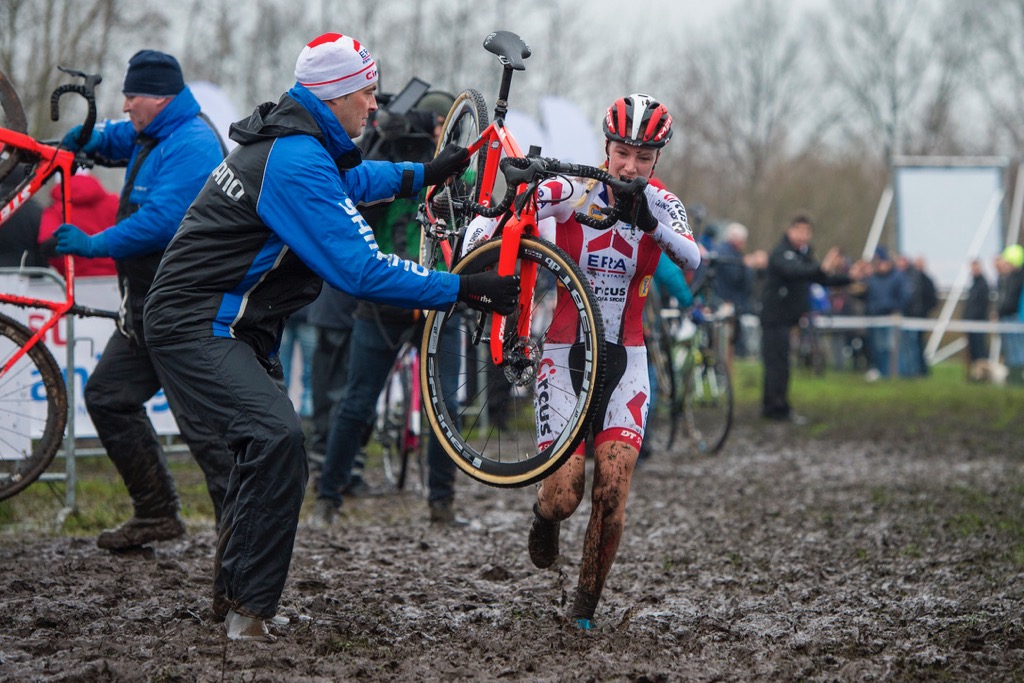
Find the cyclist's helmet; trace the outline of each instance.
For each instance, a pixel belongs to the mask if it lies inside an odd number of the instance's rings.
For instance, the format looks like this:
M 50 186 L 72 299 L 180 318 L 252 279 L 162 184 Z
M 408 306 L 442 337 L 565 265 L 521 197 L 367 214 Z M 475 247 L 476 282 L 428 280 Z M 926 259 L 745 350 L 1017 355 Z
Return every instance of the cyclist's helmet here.
M 630 145 L 660 149 L 668 142 L 672 134 L 672 118 L 665 106 L 646 94 L 635 93 L 617 100 L 609 107 L 604 122 L 604 130 L 607 140 L 622 142 Z

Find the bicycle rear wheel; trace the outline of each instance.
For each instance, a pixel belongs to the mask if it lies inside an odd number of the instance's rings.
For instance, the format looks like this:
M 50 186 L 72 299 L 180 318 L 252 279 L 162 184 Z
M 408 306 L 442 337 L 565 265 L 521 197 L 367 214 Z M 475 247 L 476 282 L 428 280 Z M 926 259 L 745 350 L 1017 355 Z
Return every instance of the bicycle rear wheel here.
M 61 444 L 67 419 L 67 402 L 66 389 L 61 371 L 52 354 L 40 341 L 16 361 L 0 378 L 0 501 L 13 496 L 37 479 L 51 463 Z M 22 324 L 0 313 L 0 367 L 5 366 L 26 343 L 33 333 Z
M 27 132 L 27 122 L 22 104 L 10 80 L 4 73 L 0 71 L 0 127 L 23 133 Z M 3 181 L 22 160 L 21 151 L 0 142 L 0 181 Z M 0 197 L 5 203 L 9 197 Z
M 470 157 L 468 165 L 462 174 L 451 179 L 446 187 L 435 195 L 432 202 L 432 213 L 435 220 L 444 222 L 449 234 L 456 235 L 472 220 L 475 214 L 464 206 L 466 201 L 476 202 L 479 197 L 486 157 L 486 149 L 482 149 Z M 435 156 L 449 144 L 457 144 L 466 148 L 478 139 L 481 133 L 489 125 L 486 102 L 482 94 L 472 89 L 466 89 L 457 97 L 443 125 L 442 132 L 438 140 Z M 429 228 L 424 226 L 421 236 L 420 263 L 433 270 L 441 260 L 437 239 L 425 234 Z
M 427 316 L 421 356 L 421 372 L 425 409 L 431 428 L 450 457 L 471 477 L 486 484 L 501 487 L 525 486 L 543 479 L 570 457 L 587 433 L 598 404 L 604 377 L 603 352 L 603 325 L 589 285 L 579 266 L 555 245 L 537 238 L 522 238 L 518 254 L 520 265 L 536 266 L 537 274 L 531 309 L 530 336 L 518 337 L 519 311 L 506 319 L 503 345 L 505 360 L 503 367 L 494 366 L 489 350 L 490 317 L 458 304 L 445 311 L 431 311 Z M 501 245 L 500 236 L 475 248 L 452 271 L 466 275 L 496 268 Z M 445 398 L 455 407 L 450 411 Z
M 723 446 L 731 427 L 733 415 L 733 396 L 732 385 L 726 364 L 712 354 L 702 353 L 696 346 L 692 353 L 697 354 L 685 375 L 684 412 L 688 434 L 700 453 L 717 453 Z
M 645 336 L 649 368 L 652 376 L 652 391 L 653 397 L 644 436 L 645 445 L 649 445 L 653 452 L 668 450 L 674 445 L 682 412 L 677 379 L 678 374 L 673 355 L 673 340 L 665 323 L 661 318 L 659 305 L 649 296 L 643 312 Z

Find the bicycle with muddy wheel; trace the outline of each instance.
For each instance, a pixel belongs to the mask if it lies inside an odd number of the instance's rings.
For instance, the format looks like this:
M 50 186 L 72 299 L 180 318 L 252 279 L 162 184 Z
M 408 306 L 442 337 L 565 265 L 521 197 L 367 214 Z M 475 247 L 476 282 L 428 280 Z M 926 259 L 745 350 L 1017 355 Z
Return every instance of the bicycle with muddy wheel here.
M 429 190 L 423 211 L 420 263 L 432 269 L 442 263 L 453 273 L 468 274 L 492 269 L 503 275 L 520 274 L 521 292 L 518 309 L 509 316 L 481 313 L 461 305 L 427 314 L 421 349 L 421 372 L 426 417 L 446 452 L 466 474 L 481 482 L 500 487 L 523 486 L 542 480 L 569 458 L 586 435 L 596 410 L 604 376 L 604 325 L 585 274 L 566 252 L 541 236 L 537 221 L 537 191 L 544 180 L 560 176 L 590 177 L 613 186 L 615 193 L 632 194 L 642 190 L 646 180 L 620 181 L 601 169 L 541 157 L 538 149 L 525 154 L 504 121 L 513 73 L 523 69 L 531 51 L 518 35 L 501 30 L 486 37 L 483 46 L 501 62 L 504 73 L 490 124 L 485 98 L 472 88 L 459 94 L 444 123 L 437 151 L 454 142 L 468 149 L 471 155 L 467 171 Z M 495 236 L 459 258 L 466 227 L 477 216 L 498 219 Z M 550 377 L 559 371 L 573 377 L 572 392 L 557 404 L 568 406 L 554 428 L 549 420 Z M 570 366 L 553 361 L 544 351 L 550 336 L 578 338 L 580 353 Z M 620 206 L 604 216 L 575 215 L 582 224 L 608 229 L 623 217 Z M 459 370 L 453 396 L 445 394 L 443 366 L 454 359 Z M 502 423 L 488 421 L 488 406 L 501 405 Z M 446 357 L 444 348 L 459 348 L 456 359 Z M 505 185 L 504 196 L 496 202 L 501 183 Z M 445 399 L 460 407 L 450 411 Z
M 69 371 L 66 378 L 43 340 L 60 321 L 69 315 L 117 318 L 116 312 L 93 309 L 75 303 L 74 259 L 66 255 L 62 298 L 42 299 L 0 291 L 0 304 L 50 311 L 44 321 L 32 329 L 8 315 L 0 313 L 0 501 L 13 496 L 38 479 L 52 462 L 61 445 L 68 420 L 68 395 L 73 389 L 74 373 Z M 39 141 L 28 135 L 25 111 L 15 89 L 6 75 L 0 72 L 0 178 L 10 189 L 0 196 L 0 226 L 52 178 L 59 176 L 64 182 L 79 169 L 93 165 L 84 156 L 62 148 L 57 141 Z M 61 71 L 83 82 L 62 84 L 53 91 L 50 101 L 51 120 L 59 120 L 59 98 L 68 93 L 78 94 L 86 100 L 88 106 L 79 141 L 83 143 L 88 140 L 96 120 L 95 88 L 102 80 L 99 75 L 58 67 Z M 62 182 L 64 192 L 61 199 L 64 223 L 72 221 L 69 183 Z M 46 269 L 12 269 L 20 275 L 53 275 Z

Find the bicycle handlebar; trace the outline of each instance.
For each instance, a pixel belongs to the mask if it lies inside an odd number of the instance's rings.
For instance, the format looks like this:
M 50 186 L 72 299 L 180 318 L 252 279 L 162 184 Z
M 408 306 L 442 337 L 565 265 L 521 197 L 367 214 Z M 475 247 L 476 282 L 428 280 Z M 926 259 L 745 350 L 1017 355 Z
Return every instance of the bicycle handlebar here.
M 506 194 L 497 205 L 490 207 L 471 202 L 467 203 L 467 208 L 484 217 L 493 218 L 505 213 L 515 202 L 518 208 L 527 200 L 542 180 L 561 175 L 567 175 L 594 179 L 606 183 L 620 196 L 628 196 L 643 191 L 648 181 L 639 177 L 628 181 L 620 180 L 609 174 L 606 170 L 591 166 L 562 162 L 556 159 L 540 157 L 507 157 L 501 160 L 499 166 L 506 180 Z M 608 229 L 624 217 L 621 202 L 602 210 L 607 216 L 601 219 L 579 212 L 574 213 L 576 218 L 582 224 L 599 229 Z M 518 193 L 518 187 L 522 184 L 528 184 L 526 192 Z
M 95 97 L 95 86 L 102 82 L 102 76 L 95 74 L 88 74 L 81 71 L 58 66 L 58 69 L 72 76 L 84 79 L 84 84 L 61 84 L 52 92 L 50 103 L 51 107 L 50 111 L 51 121 L 59 121 L 59 100 L 65 93 L 77 93 L 86 99 L 88 106 L 88 112 L 78 139 L 79 148 L 84 146 L 90 138 L 97 119 L 97 113 Z

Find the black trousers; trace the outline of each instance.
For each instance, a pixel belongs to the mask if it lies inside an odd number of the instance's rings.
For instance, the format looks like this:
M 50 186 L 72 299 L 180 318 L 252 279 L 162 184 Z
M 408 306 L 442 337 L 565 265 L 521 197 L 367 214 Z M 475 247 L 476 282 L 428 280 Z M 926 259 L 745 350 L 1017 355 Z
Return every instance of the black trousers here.
M 179 499 L 157 434 L 143 405 L 160 390 L 161 384 L 148 349 L 131 344 L 121 332 L 115 331 L 108 342 L 98 363 L 84 389 L 85 403 L 102 445 L 123 479 L 132 498 L 136 516 L 152 518 L 176 514 L 180 507 Z M 219 525 L 233 457 L 223 439 L 204 425 L 197 416 L 167 394 L 167 398 L 181 435 L 204 474 Z
M 764 367 L 764 379 L 762 409 L 762 416 L 772 419 L 786 419 L 792 410 L 788 400 L 788 393 L 790 374 L 790 345 L 791 325 L 768 325 L 762 327 L 762 355 Z
M 151 346 L 152 357 L 166 389 L 190 411 L 201 416 L 207 427 L 222 436 L 238 460 L 230 476 L 214 569 L 213 595 L 215 612 L 223 615 L 229 608 L 249 617 L 269 618 L 275 615 L 287 576 L 308 475 L 302 423 L 281 380 L 280 365 L 269 367 L 246 343 L 230 338 L 211 337 L 173 344 Z

